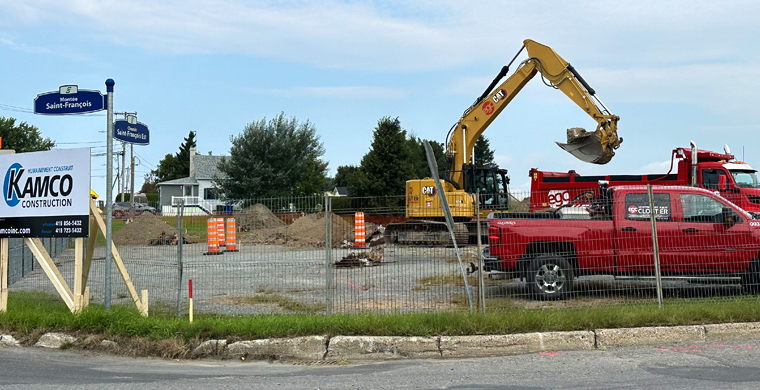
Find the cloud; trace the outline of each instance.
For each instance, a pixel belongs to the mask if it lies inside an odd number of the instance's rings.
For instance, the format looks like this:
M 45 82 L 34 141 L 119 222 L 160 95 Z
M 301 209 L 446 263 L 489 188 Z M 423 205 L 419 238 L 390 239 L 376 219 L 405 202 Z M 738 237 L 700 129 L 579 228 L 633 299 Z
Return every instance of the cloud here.
M 167 53 L 234 53 L 330 68 L 345 68 L 384 71 L 440 69 L 481 62 L 505 62 L 511 57 L 524 38 L 532 38 L 573 55 L 574 61 L 597 67 L 628 65 L 656 68 L 653 64 L 669 65 L 731 57 L 739 58 L 752 54 L 741 52 L 742 42 L 749 44 L 758 31 L 757 16 L 760 12 L 760 2 L 746 0 L 722 1 L 719 7 L 709 0 L 684 0 L 663 2 L 652 0 L 610 2 L 593 0 L 580 3 L 550 0 L 537 7 L 533 3 L 477 2 L 446 0 L 395 1 L 327 0 L 322 1 L 158 0 L 147 2 L 135 0 L 110 1 L 90 0 L 53 1 L 49 0 L 0 1 L 0 11 L 5 17 L 0 26 L 16 26 L 64 28 L 70 35 L 77 31 L 88 39 L 104 39 L 113 43 Z
M 15 50 L 22 51 L 28 53 L 49 53 L 50 51 L 49 49 L 42 47 L 31 46 L 24 44 L 18 44 L 11 39 L 7 38 L 0 37 L 0 45 L 9 47 Z

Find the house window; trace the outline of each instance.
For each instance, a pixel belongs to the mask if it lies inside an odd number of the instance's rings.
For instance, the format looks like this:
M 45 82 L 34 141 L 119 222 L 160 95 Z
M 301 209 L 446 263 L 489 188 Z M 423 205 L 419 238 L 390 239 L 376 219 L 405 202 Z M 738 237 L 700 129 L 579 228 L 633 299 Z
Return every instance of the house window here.
M 209 200 L 214 200 L 219 199 L 219 194 L 216 188 L 205 188 L 204 191 L 204 199 Z

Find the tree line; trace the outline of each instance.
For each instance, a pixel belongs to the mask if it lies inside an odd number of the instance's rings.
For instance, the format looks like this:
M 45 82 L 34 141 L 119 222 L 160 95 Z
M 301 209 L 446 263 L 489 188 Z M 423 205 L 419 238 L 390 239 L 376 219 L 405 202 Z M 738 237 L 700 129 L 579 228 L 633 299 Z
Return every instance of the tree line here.
M 314 124 L 308 120 L 301 121 L 282 112 L 270 120 L 263 119 L 249 123 L 239 134 L 230 137 L 231 147 L 228 156 L 223 157 L 217 167 L 221 174 L 214 182 L 217 191 L 230 199 L 313 195 L 332 190 L 336 187 L 346 187 L 351 197 L 404 195 L 406 180 L 431 177 L 423 142 L 428 142 L 432 148 L 442 176 L 447 165 L 443 143 L 422 139 L 404 129 L 398 117 L 382 117 L 374 129 L 370 148 L 358 165 L 338 166 L 334 177 L 328 177 L 328 162 L 323 159 L 325 150 Z M 149 193 L 156 192 L 158 183 L 188 177 L 190 173 L 190 150 L 197 147 L 196 132 L 190 131 L 175 154 L 166 154 L 155 169 L 146 174 L 140 192 Z M 38 128 L 25 123 L 15 124 L 15 118 L 0 118 L 0 133 L 3 148 L 12 148 L 19 152 L 49 150 L 55 147 L 55 141 L 41 136 Z M 486 137 L 481 136 L 475 146 L 476 165 L 495 166 L 494 153 Z

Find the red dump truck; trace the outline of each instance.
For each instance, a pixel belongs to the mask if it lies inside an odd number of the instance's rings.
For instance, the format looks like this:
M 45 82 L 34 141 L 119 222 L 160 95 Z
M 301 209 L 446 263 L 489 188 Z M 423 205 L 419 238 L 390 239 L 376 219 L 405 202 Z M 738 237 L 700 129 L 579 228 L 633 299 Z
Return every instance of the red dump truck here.
M 654 210 L 650 210 L 647 186 L 624 186 L 607 188 L 602 185 L 601 196 L 593 196 L 590 192 L 580 195 L 553 211 L 532 213 L 493 213 L 488 220 L 488 245 L 483 270 L 505 272 L 509 277 L 525 279 L 535 297 L 542 299 L 562 298 L 572 291 L 574 279 L 582 275 L 653 276 L 655 268 L 649 214 L 655 214 L 661 272 L 665 276 L 733 277 L 738 279 L 746 290 L 755 291 L 760 285 L 760 223 L 739 207 L 712 191 L 696 187 L 653 186 Z
M 721 153 L 703 150 L 684 148 L 677 148 L 672 151 L 671 171 L 665 174 L 582 176 L 573 170 L 566 172 L 545 172 L 534 168 L 530 170 L 531 184 L 530 211 L 536 211 L 549 208 L 555 208 L 567 203 L 577 195 L 586 191 L 598 189 L 598 181 L 605 181 L 611 186 L 652 184 L 653 185 L 697 186 L 719 192 L 723 197 L 752 214 L 756 218 L 760 218 L 760 184 L 757 177 L 757 171 L 744 162 L 735 160 L 734 156 L 728 151 Z M 671 173 L 675 161 L 677 160 L 677 173 Z

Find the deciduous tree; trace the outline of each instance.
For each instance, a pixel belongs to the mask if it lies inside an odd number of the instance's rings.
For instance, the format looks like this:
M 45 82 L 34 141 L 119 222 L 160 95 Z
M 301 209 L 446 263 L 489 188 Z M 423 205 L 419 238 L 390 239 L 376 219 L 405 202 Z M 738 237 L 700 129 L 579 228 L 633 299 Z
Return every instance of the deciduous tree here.
M 241 199 L 260 197 L 271 197 L 301 195 L 310 195 L 316 192 L 321 192 L 325 182 L 327 163 L 320 159 L 324 154 L 324 149 L 316 132 L 316 128 L 309 121 L 299 122 L 295 117 L 287 118 L 283 112 L 268 122 L 264 119 L 248 124 L 241 134 L 230 138 L 232 145 L 229 158 L 223 159 L 218 168 L 226 177 L 215 180 L 215 185 L 230 198 Z
M 16 125 L 16 119 L 10 118 L 0 117 L 0 137 L 2 137 L 2 149 L 12 149 L 19 153 L 51 150 L 55 146 L 55 142 L 49 138 L 42 137 L 38 128 L 23 122 Z

